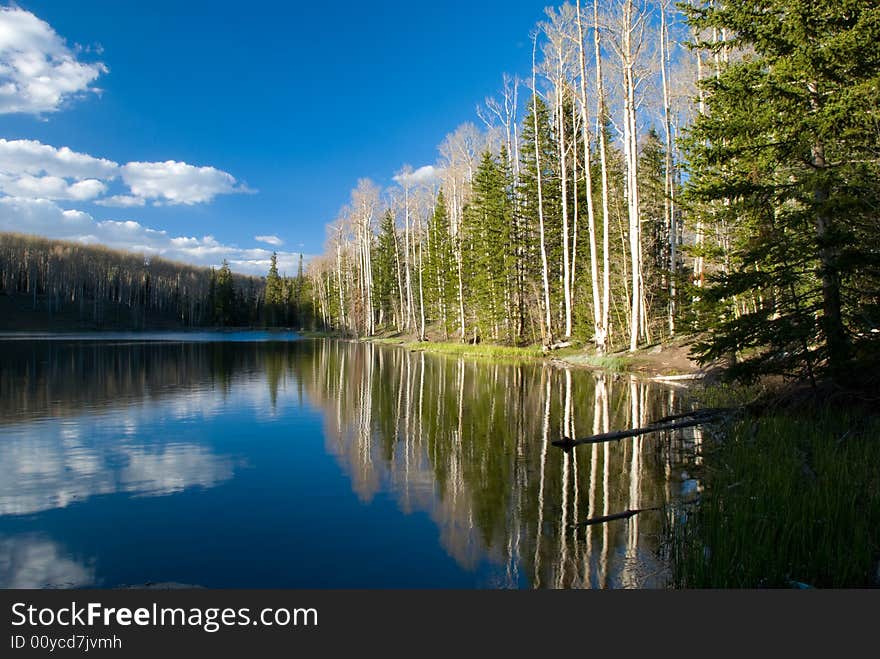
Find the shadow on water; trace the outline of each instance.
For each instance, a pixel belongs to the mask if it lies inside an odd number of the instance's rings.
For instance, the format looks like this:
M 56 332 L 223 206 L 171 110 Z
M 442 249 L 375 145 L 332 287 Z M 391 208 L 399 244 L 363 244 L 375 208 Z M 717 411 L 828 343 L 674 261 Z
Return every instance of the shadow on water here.
M 87 341 L 71 339 L 0 342 L 0 462 L 5 466 L 0 491 L 0 586 L 13 587 L 115 585 L 161 581 L 235 587 L 339 587 L 428 586 L 557 588 L 659 587 L 667 578 L 662 549 L 663 512 L 656 511 L 585 528 L 576 526 L 584 519 L 673 502 L 689 484 L 679 478 L 700 440 L 698 428 L 562 451 L 551 441 L 640 425 L 685 407 L 681 392 L 626 376 L 567 370 L 536 363 L 500 363 L 406 351 L 402 348 L 329 340 L 279 342 Z M 113 524 L 130 529 L 131 543 L 101 534 Z

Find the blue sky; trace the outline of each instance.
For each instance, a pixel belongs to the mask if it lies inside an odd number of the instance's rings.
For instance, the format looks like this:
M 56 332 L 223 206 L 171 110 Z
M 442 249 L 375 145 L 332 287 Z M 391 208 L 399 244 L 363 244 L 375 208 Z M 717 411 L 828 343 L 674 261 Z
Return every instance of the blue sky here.
M 0 98 L 0 135 L 17 158 L 28 156 L 28 167 L 7 165 L 0 202 L 0 228 L 51 234 L 56 223 L 67 228 L 56 235 L 86 231 L 88 240 L 121 244 L 130 233 L 132 246 L 156 245 L 177 236 L 195 263 L 226 256 L 223 247 L 238 247 L 243 270 L 264 257 L 254 236 L 278 236 L 283 242 L 278 251 L 320 253 L 326 228 L 360 177 L 369 177 L 384 188 L 404 163 L 417 167 L 436 161 L 436 145 L 462 121 L 478 121 L 474 107 L 500 88 L 502 72 L 526 74 L 531 59 L 529 32 L 543 15 L 544 2 L 475 1 L 413 2 L 210 2 L 154 0 L 150 2 L 22 0 L 4 11 L 12 26 L 0 24 L 0 66 L 9 58 L 46 48 L 45 61 L 58 67 L 72 59 L 89 81 L 53 102 L 52 98 Z M 32 158 L 56 159 L 62 146 L 86 157 L 110 160 L 110 165 L 89 164 L 88 172 L 57 170 L 51 182 L 52 167 L 33 164 Z M 27 96 L 27 66 L 20 64 L 13 94 Z M 114 222 L 87 233 L 88 223 Z

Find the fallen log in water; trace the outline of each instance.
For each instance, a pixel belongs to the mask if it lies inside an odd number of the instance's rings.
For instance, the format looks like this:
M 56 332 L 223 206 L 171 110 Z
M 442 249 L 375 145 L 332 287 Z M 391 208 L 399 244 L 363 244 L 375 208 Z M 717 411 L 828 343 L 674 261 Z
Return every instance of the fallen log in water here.
M 692 427 L 716 420 L 730 410 L 720 409 L 698 410 L 688 413 L 666 417 L 645 427 L 629 429 L 593 435 L 585 438 L 575 439 L 569 437 L 551 441 L 552 445 L 565 449 L 569 449 L 580 444 L 593 444 L 614 441 L 660 431 Z
M 574 524 L 569 524 L 568 527 L 574 529 L 608 522 L 621 519 L 627 519 L 643 512 L 663 510 L 675 506 L 698 505 L 701 499 L 697 497 L 692 499 L 637 509 L 628 509 L 622 512 L 589 518 L 581 522 Z
M 705 374 L 702 372 L 674 375 L 656 375 L 651 377 L 650 380 L 661 382 L 671 382 L 697 380 L 704 378 Z
M 569 347 L 573 344 L 570 340 L 549 345 L 542 346 L 542 351 L 545 353 L 556 350 Z
M 570 525 L 571 528 L 576 528 L 599 524 L 620 519 L 627 519 L 643 512 L 661 510 L 664 506 L 655 506 L 651 507 L 638 509 L 629 509 L 622 512 L 590 518 L 579 523 Z
M 702 409 L 693 410 L 669 415 L 655 420 L 651 425 L 673 421 L 678 419 L 693 418 L 707 418 L 714 419 L 724 414 L 736 411 L 731 408 L 700 408 Z

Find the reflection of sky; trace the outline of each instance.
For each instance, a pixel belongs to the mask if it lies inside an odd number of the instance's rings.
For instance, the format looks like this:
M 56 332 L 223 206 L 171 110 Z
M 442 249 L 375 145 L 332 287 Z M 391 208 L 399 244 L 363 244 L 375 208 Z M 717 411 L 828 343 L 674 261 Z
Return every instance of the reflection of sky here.
M 110 413 L 98 412 L 67 419 L 47 419 L 0 429 L 0 462 L 3 466 L 3 477 L 0 481 L 0 515 L 24 515 L 67 506 L 73 502 L 102 494 L 123 493 L 142 496 L 158 496 L 170 494 L 192 487 L 209 488 L 232 478 L 237 462 L 233 457 L 217 454 L 211 446 L 200 441 L 207 439 L 194 430 L 220 413 L 225 405 L 263 408 L 268 405 L 269 392 L 264 381 L 256 380 L 236 387 L 225 395 L 207 388 L 180 392 L 176 398 L 130 405 Z
M 344 361 L 295 361 L 311 353 L 269 354 L 274 359 L 228 359 L 221 378 L 185 378 L 160 360 L 179 358 L 173 353 L 150 355 L 150 370 L 134 371 L 127 386 L 78 389 L 78 378 L 0 421 L 0 587 L 144 584 L 170 581 L 217 587 L 420 587 L 632 585 L 642 565 L 655 566 L 643 554 L 635 524 L 620 523 L 596 531 L 592 544 L 581 534 L 559 535 L 568 522 L 633 506 L 629 477 L 653 467 L 616 444 L 600 464 L 583 451 L 569 461 L 561 451 L 542 452 L 545 425 L 549 437 L 561 431 L 564 395 L 547 381 L 553 415 L 538 394 L 509 409 L 524 418 L 520 426 L 499 415 L 492 432 L 516 434 L 515 450 L 498 457 L 508 468 L 486 472 L 480 469 L 495 444 L 473 441 L 480 424 L 454 424 L 459 415 L 470 420 L 469 403 L 487 393 L 477 366 L 438 372 L 424 355 L 410 363 L 387 359 L 386 368 L 364 369 L 365 346 L 351 345 Z M 576 409 L 580 435 L 592 432 L 595 389 L 584 386 Z M 628 423 L 630 386 L 615 389 L 621 410 L 616 425 Z M 503 471 L 509 479 L 510 496 L 488 486 Z M 58 397 L 78 393 L 66 407 L 58 405 Z M 196 360 L 209 376 L 213 372 L 210 360 Z M 436 429 L 422 420 L 441 419 Z M 98 370 L 83 377 L 101 378 Z
M 94 569 L 64 556 L 64 551 L 58 544 L 38 534 L 26 534 L 12 537 L 0 537 L 0 587 L 16 589 L 41 588 L 73 588 L 91 585 L 94 581 Z

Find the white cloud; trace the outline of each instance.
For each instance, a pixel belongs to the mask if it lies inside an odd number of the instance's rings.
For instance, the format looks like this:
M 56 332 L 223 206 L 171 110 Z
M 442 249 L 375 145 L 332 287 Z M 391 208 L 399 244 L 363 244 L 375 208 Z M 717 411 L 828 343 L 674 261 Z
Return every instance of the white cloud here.
M 82 153 L 76 152 L 67 147 L 58 148 L 33 140 L 8 140 L 0 138 L 0 172 L 16 175 L 28 174 L 33 175 L 46 175 L 74 179 L 112 179 L 117 175 L 119 167 L 117 163 L 103 158 L 98 158 Z
M 87 63 L 80 61 L 51 26 L 27 11 L 13 6 L 0 8 L 0 114 L 19 113 L 38 114 L 57 111 L 65 100 L 90 92 L 99 91 L 90 86 L 101 74 L 109 72 L 102 62 Z
M 63 178 L 52 176 L 35 177 L 30 175 L 16 177 L 0 173 L 0 192 L 13 196 L 50 199 L 55 200 L 67 200 L 86 201 L 94 198 L 104 193 L 107 187 L 104 183 L 95 179 L 86 179 L 70 184 Z
M 218 194 L 242 192 L 250 191 L 228 173 L 209 166 L 199 167 L 180 162 L 170 160 L 163 162 L 130 162 L 122 167 L 122 179 L 130 189 L 133 195 L 146 199 L 152 199 L 171 204 L 191 204 L 209 202 Z
M 282 239 L 277 236 L 273 235 L 258 235 L 253 238 L 258 242 L 262 242 L 270 245 L 277 246 L 281 246 L 285 243 Z
M 31 234 L 92 244 L 102 244 L 113 248 L 148 254 L 202 266 L 219 266 L 225 258 L 235 271 L 247 274 L 265 275 L 268 269 L 272 251 L 264 248 L 245 248 L 221 243 L 210 235 L 199 237 L 169 235 L 166 231 L 149 228 L 136 221 L 96 220 L 89 214 L 81 211 L 63 209 L 50 200 L 15 197 L 0 197 L 0 230 Z M 292 275 L 298 271 L 299 253 L 278 251 L 278 271 Z
M 123 207 L 127 208 L 132 207 L 141 207 L 145 205 L 145 200 L 140 197 L 128 195 L 115 195 L 110 197 L 105 198 L 95 201 L 97 205 L 108 207 Z
M 442 169 L 431 165 L 425 165 L 413 171 L 407 172 L 403 172 L 393 177 L 394 181 L 402 185 L 415 185 L 431 183 L 439 179 Z
M 27 534 L 0 538 L 0 587 L 11 589 L 74 588 L 92 585 L 95 579 L 94 566 L 84 563 L 79 563 L 71 559 L 65 547 L 41 535 Z
M 12 197 L 0 197 L 0 230 L 68 238 L 79 236 L 88 233 L 93 229 L 94 223 L 90 215 L 81 211 L 63 210 L 51 201 L 44 199 L 28 199 Z
M 105 193 L 108 187 L 101 179 L 111 180 L 117 175 L 118 165 L 110 160 L 101 159 L 73 151 L 67 147 L 57 148 L 31 140 L 7 140 L 0 138 L 0 192 L 13 196 L 62 200 L 88 201 Z
M 130 162 L 122 166 L 110 160 L 74 151 L 67 147 L 58 148 L 32 140 L 8 140 L 0 138 L 0 193 L 22 197 L 85 201 L 95 199 L 109 191 L 106 183 L 115 180 L 120 174 L 129 194 L 115 194 L 95 201 L 98 205 L 114 207 L 129 207 L 144 206 L 149 199 L 162 204 L 192 204 L 209 202 L 219 194 L 252 192 L 245 185 L 237 181 L 231 174 L 210 166 L 196 166 L 177 161 L 153 162 Z

